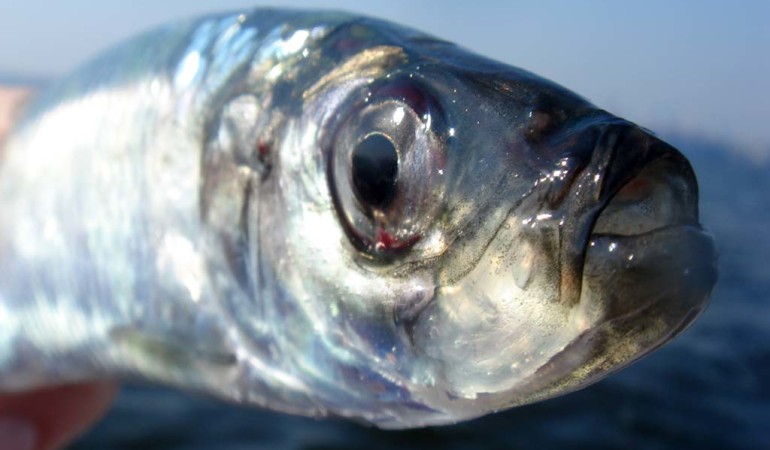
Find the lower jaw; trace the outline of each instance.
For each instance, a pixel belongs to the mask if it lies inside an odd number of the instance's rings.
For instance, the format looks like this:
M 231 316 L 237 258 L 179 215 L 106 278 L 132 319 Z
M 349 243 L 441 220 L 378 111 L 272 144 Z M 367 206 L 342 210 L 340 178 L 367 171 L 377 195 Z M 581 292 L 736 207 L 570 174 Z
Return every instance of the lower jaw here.
M 539 400 L 579 389 L 623 368 L 660 347 L 681 333 L 691 325 L 705 308 L 711 291 L 716 281 L 716 253 L 713 238 L 699 226 L 687 225 L 674 225 L 636 236 L 592 235 L 586 254 L 579 311 L 580 319 L 588 323 L 586 331 L 540 369 L 526 385 L 538 393 L 526 402 Z
M 637 310 L 635 314 L 605 320 L 595 324 L 578 337 L 573 342 L 552 358 L 527 380 L 513 390 L 522 393 L 516 396 L 519 400 L 512 406 L 531 403 L 566 394 L 586 387 L 630 365 L 664 345 L 691 325 L 704 308 L 693 308 L 676 317 L 660 314 L 666 308 L 656 301 Z
M 591 236 L 585 256 L 581 293 L 581 306 L 595 311 L 594 320 L 617 320 L 629 315 L 637 315 L 649 305 L 661 304 L 661 313 L 676 317 L 692 310 L 700 310 L 704 308 L 717 277 L 716 254 L 713 237 L 698 225 L 673 225 L 638 235 L 628 236 L 595 234 Z

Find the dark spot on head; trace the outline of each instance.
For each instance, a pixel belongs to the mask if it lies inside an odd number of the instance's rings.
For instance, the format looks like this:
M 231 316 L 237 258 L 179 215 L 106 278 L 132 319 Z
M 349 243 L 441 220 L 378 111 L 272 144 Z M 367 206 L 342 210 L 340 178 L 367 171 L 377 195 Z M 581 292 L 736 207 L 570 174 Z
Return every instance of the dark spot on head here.
M 268 143 L 261 139 L 260 139 L 257 144 L 258 157 L 262 163 L 270 157 L 270 147 Z
M 552 115 L 543 110 L 536 109 L 529 112 L 527 121 L 525 125 L 525 135 L 528 141 L 533 142 L 539 142 L 554 125 L 554 119 Z

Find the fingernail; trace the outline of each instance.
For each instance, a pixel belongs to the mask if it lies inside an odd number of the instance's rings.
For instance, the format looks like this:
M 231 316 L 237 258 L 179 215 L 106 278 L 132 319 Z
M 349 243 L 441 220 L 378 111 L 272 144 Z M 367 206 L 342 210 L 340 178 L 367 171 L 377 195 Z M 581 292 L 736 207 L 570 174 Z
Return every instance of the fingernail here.
M 37 437 L 37 433 L 34 426 L 28 421 L 12 417 L 0 417 L 0 449 L 5 450 L 33 450 L 36 444 Z

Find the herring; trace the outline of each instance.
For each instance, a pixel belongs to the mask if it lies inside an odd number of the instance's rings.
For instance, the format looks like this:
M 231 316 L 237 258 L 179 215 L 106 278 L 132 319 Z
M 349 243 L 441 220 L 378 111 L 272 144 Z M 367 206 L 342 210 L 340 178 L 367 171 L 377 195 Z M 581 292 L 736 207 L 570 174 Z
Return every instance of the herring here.
M 31 104 L 6 143 L 0 173 L 0 391 L 20 391 L 48 385 L 105 378 L 139 379 L 296 414 L 343 416 L 389 429 L 453 423 L 579 389 L 633 362 L 681 332 L 703 309 L 717 276 L 713 238 L 699 225 L 697 182 L 689 163 L 679 152 L 644 129 L 608 113 L 562 87 L 523 70 L 498 63 L 414 30 L 366 17 L 319 11 L 258 10 L 209 16 L 163 27 L 118 46 L 42 92 Z

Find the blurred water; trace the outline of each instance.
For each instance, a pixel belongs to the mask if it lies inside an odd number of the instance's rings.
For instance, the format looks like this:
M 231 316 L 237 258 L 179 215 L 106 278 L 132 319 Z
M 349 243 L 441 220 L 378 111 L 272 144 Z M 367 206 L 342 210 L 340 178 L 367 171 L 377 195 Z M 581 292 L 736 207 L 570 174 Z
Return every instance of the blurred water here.
M 430 446 L 453 449 L 488 448 L 540 449 L 545 448 L 627 448 L 650 449 L 683 448 L 770 448 L 770 272 L 767 267 L 770 256 L 770 164 L 752 162 L 723 146 L 675 135 L 666 137 L 692 159 L 701 184 L 702 221 L 713 229 L 720 251 L 720 279 L 708 310 L 690 330 L 666 347 L 625 371 L 578 393 L 454 426 L 395 432 L 382 431 L 343 421 L 319 421 L 224 405 L 208 399 L 152 388 L 125 388 L 109 416 L 71 449 L 327 449 L 331 448 L 414 449 Z

